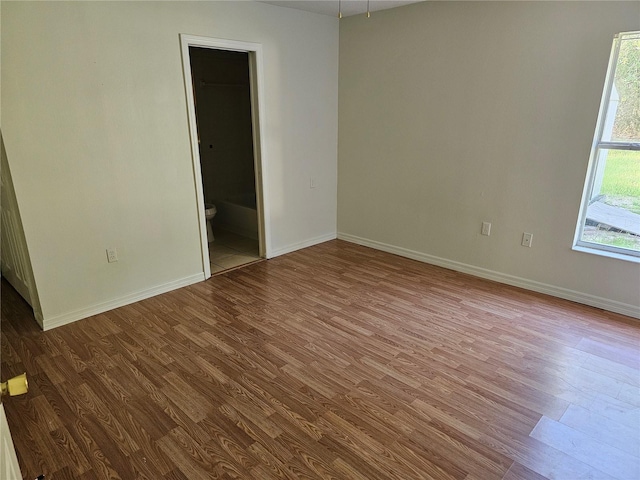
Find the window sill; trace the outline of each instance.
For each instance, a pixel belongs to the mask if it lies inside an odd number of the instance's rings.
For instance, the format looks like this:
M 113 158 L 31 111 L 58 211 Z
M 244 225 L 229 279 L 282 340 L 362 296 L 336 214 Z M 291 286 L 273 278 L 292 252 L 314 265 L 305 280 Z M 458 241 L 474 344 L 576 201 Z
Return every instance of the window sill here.
M 640 257 L 613 252 L 585 246 L 579 245 L 573 245 L 572 250 L 580 252 L 592 254 L 606 257 L 640 264 Z

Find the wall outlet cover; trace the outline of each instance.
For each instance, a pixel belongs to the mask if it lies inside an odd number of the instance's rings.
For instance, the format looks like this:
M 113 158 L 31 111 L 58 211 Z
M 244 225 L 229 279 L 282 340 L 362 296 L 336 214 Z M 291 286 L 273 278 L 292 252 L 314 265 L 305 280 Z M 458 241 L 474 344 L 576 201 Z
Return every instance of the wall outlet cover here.
M 108 263 L 113 263 L 118 261 L 117 249 L 113 248 L 107 248 L 106 252 L 107 254 Z

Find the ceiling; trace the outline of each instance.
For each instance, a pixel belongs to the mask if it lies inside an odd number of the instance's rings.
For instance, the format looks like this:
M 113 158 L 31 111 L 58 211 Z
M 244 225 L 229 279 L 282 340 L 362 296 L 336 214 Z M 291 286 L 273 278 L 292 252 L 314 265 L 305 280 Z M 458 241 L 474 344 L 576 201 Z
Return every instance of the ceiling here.
M 259 0 L 263 3 L 292 8 L 332 16 L 338 16 L 339 8 L 339 0 L 295 0 L 269 1 Z M 367 13 L 367 0 L 341 0 L 340 3 L 343 17 Z M 388 9 L 419 2 L 425 0 L 370 0 L 368 9 L 372 12 Z

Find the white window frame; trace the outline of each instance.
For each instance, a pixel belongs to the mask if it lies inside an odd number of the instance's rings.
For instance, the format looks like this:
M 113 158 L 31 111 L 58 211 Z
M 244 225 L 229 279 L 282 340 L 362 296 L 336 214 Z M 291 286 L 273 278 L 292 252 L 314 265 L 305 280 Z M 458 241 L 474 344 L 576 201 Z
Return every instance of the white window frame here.
M 576 230 L 573 249 L 579 251 L 640 263 L 640 252 L 625 248 L 584 241 L 582 237 L 586 221 L 587 210 L 596 181 L 601 175 L 603 166 L 599 169 L 601 150 L 623 150 L 640 151 L 640 143 L 611 141 L 603 141 L 602 138 L 605 131 L 605 126 L 614 84 L 615 73 L 618 60 L 621 42 L 626 36 L 637 36 L 640 31 L 619 33 L 615 35 L 610 56 L 604 88 L 599 111 L 594 138 L 592 145 Z

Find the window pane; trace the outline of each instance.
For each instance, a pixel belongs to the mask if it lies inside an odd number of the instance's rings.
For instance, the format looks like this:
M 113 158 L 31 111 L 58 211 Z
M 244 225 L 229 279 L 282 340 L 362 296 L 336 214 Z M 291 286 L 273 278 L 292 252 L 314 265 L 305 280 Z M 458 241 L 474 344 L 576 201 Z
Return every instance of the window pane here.
M 602 140 L 607 141 L 640 142 L 640 34 L 621 36 L 619 55 L 617 60 L 613 86 L 609 104 L 607 108 L 607 115 Z
M 618 150 L 599 150 L 593 187 L 591 193 L 582 237 L 582 241 L 624 248 L 640 252 L 640 151 Z

